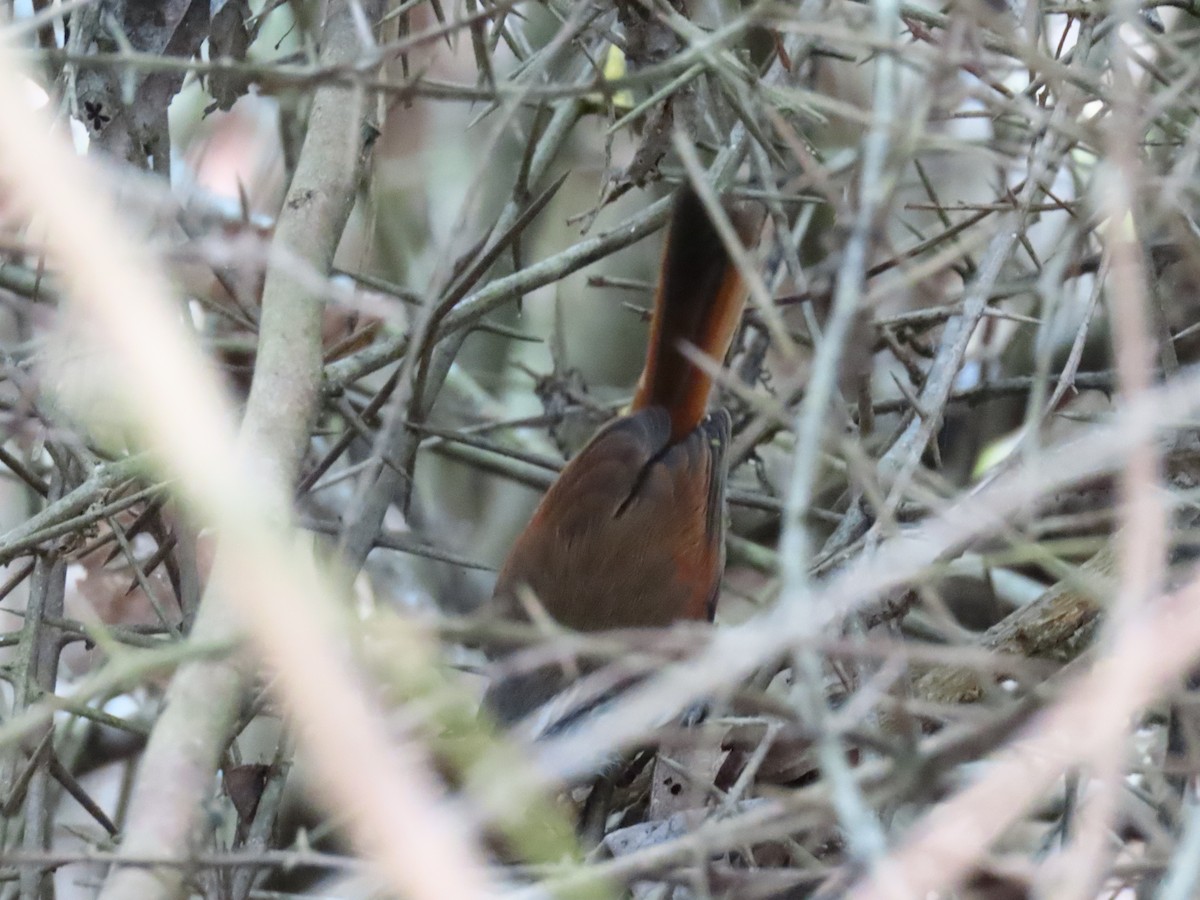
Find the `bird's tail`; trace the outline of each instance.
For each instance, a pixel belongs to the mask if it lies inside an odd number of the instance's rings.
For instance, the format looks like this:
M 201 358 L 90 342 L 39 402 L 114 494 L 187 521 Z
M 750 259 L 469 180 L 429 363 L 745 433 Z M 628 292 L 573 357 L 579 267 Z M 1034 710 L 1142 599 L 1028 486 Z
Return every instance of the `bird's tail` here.
M 696 428 L 705 414 L 712 379 L 686 357 L 680 348 L 686 343 L 718 363 L 724 360 L 745 303 L 747 288 L 698 195 L 687 185 L 677 195 L 667 235 L 655 301 L 647 359 L 632 406 L 636 410 L 655 405 L 665 407 L 671 415 L 671 443 L 680 441 Z M 755 245 L 762 222 L 762 213 L 726 202 L 722 204 L 743 246 Z

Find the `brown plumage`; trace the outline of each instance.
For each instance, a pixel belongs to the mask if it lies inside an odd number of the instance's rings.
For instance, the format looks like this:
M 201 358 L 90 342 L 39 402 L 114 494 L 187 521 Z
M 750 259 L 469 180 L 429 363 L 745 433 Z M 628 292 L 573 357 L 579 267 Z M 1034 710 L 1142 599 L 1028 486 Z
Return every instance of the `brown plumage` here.
M 558 623 L 579 631 L 659 627 L 681 620 L 712 619 L 724 563 L 724 498 L 729 419 L 724 410 L 705 415 L 712 381 L 679 350 L 685 342 L 718 362 L 724 359 L 744 306 L 746 289 L 698 197 L 686 187 L 677 196 L 665 245 L 646 362 L 630 412 L 601 429 L 563 469 L 511 549 L 499 575 L 493 600 L 506 615 L 521 616 L 518 591 L 526 588 Z M 551 666 L 493 683 L 484 703 L 503 724 L 515 723 L 563 687 L 561 672 Z M 762 216 L 727 204 L 725 208 L 744 244 L 754 243 Z

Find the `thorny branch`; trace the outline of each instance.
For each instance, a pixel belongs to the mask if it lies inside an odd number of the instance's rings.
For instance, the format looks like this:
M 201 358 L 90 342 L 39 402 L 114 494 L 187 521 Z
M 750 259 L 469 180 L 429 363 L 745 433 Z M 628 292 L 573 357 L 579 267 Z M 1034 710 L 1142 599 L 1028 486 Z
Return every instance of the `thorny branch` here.
M 373 684 L 396 711 L 386 725 L 402 756 L 399 771 L 435 755 L 446 778 L 439 786 L 501 836 L 488 863 L 531 893 L 671 885 L 676 896 L 922 896 L 1004 882 L 1086 898 L 1135 886 L 1144 896 L 1188 897 L 1199 867 L 1195 804 L 1188 800 L 1200 760 L 1194 705 L 1195 435 L 1200 137 L 1192 3 L 1033 4 L 1021 16 L 984 6 L 946 13 L 889 1 L 789 4 L 336 2 L 323 22 L 304 5 L 170 0 L 153 22 L 136 16 L 137 3 L 34 4 L 35 15 L 4 27 L 63 117 L 73 116 L 96 154 L 120 146 L 93 188 L 118 201 L 187 303 L 178 314 L 244 406 L 244 445 L 256 447 L 275 519 L 297 521 L 315 543 L 346 600 L 325 646 Z M 11 694 L 1 736 L 3 873 L 23 896 L 44 896 L 58 879 L 105 878 L 105 897 L 355 889 L 300 883 L 293 871 L 320 869 L 329 878 L 363 874 L 330 833 L 363 834 L 354 803 L 331 815 L 288 803 L 313 732 L 301 724 L 357 703 L 262 692 L 260 663 L 211 585 L 215 540 L 187 515 L 188 480 L 142 448 L 143 435 L 106 427 L 107 405 L 71 393 L 105 374 L 53 367 L 64 299 L 83 288 L 32 210 L 0 203 L 0 637 Z M 697 181 L 710 202 L 720 190 L 764 202 L 771 222 L 749 276 L 755 288 L 719 398 L 735 414 L 730 548 L 717 626 L 661 635 L 568 635 L 459 616 L 480 604 L 515 529 L 565 458 L 620 408 L 635 378 L 655 257 L 673 183 Z M 520 646 L 507 665 L 573 664 L 575 656 L 654 676 L 570 733 L 519 753 L 494 741 L 473 718 L 480 644 Z M 704 807 L 655 821 L 647 809 L 648 754 L 708 746 L 719 771 L 689 775 Z M 434 897 L 485 891 L 491 873 L 471 853 L 423 886 Z M 571 791 L 546 835 L 530 824 L 556 779 L 587 779 L 603 768 L 610 783 Z M 577 811 L 600 844 L 585 862 L 563 826 Z M 705 700 L 701 727 L 659 728 L 672 712 Z M 987 818 L 973 839 L 952 827 L 953 816 Z M 1054 750 L 1055 764 L 1018 765 L 1030 748 Z M 963 765 L 988 760 L 975 786 L 963 789 Z M 217 577 L 245 546 L 216 550 Z M 412 814 L 440 822 L 428 795 Z

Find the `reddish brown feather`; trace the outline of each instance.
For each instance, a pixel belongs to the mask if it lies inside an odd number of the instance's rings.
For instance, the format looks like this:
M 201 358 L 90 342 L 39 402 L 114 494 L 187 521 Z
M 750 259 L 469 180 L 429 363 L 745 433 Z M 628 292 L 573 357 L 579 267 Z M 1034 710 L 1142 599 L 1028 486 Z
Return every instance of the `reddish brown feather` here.
M 558 623 L 577 630 L 662 627 L 683 619 L 711 619 L 724 564 L 724 450 L 729 438 L 729 416 L 721 411 L 704 418 L 712 381 L 679 350 L 686 342 L 720 363 L 726 354 L 745 302 L 745 287 L 697 195 L 685 188 L 676 202 L 664 251 L 647 360 L 631 412 L 606 426 L 563 469 L 511 549 L 498 577 L 494 600 L 508 616 L 522 617 L 524 600 L 535 598 Z M 553 665 L 494 681 L 483 703 L 501 723 L 512 724 L 565 687 L 564 674 Z M 725 208 L 744 244 L 755 240 L 762 217 L 729 205 Z
M 632 406 L 633 411 L 659 405 L 671 413 L 671 444 L 683 440 L 700 424 L 707 407 L 712 379 L 685 357 L 680 348 L 687 343 L 718 362 L 723 361 L 740 318 L 746 295 L 745 284 L 698 196 L 689 188 L 682 189 L 676 202 L 665 243 L 652 321 L 646 362 Z M 725 208 L 743 244 L 752 244 L 761 223 L 761 216 L 726 203 Z

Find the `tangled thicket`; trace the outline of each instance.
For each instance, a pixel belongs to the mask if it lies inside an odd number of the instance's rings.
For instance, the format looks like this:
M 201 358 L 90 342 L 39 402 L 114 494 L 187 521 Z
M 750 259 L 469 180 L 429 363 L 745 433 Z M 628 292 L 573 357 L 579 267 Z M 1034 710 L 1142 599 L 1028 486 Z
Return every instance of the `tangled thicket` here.
M 100 0 L 61 7 L 37 0 L 0 30 L 0 379 L 0 542 L 4 712 L 0 726 L 0 874 L 8 897 L 217 897 L 413 895 L 764 897 L 1193 897 L 1200 889 L 1200 728 L 1192 696 L 1200 654 L 1200 585 L 1193 562 L 1200 445 L 1195 442 L 1200 125 L 1197 11 L 1187 2 L 958 0 L 947 8 L 887 0 L 531 2 Z M 680 181 L 759 202 L 769 211 L 762 244 L 741 261 L 752 297 L 720 387 L 733 419 L 728 565 L 715 626 L 587 637 L 476 617 L 498 561 L 559 465 L 627 401 L 639 362 L 668 192 Z M 520 647 L 506 665 L 588 658 L 652 677 L 564 735 L 519 749 L 475 719 L 487 647 Z M 199 346 L 243 419 L 239 457 L 188 346 Z M 662 727 L 699 700 L 708 706 L 700 724 Z

